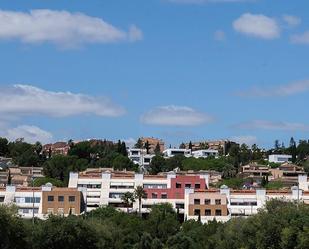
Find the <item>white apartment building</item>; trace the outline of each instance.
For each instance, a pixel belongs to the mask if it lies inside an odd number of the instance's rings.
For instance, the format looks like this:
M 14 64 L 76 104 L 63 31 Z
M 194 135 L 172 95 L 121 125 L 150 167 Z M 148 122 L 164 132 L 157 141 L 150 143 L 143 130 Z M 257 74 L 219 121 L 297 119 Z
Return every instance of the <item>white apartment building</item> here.
M 198 220 L 199 218 L 201 222 L 205 223 L 215 219 L 221 222 L 225 222 L 234 217 L 246 217 L 252 215 L 257 214 L 259 210 L 265 207 L 266 202 L 275 199 L 304 203 L 309 205 L 309 191 L 304 191 L 296 186 L 293 187 L 289 190 L 267 190 L 263 189 L 253 190 L 233 190 L 223 185 L 220 189 L 205 190 L 201 191 L 196 191 L 189 189 L 185 191 L 185 216 L 189 219 L 193 219 Z
M 204 174 L 196 175 L 192 174 L 188 175 L 178 175 L 175 173 L 168 173 L 165 175 L 145 175 L 132 172 L 110 172 L 106 171 L 98 172 L 92 172 L 70 173 L 69 188 L 78 188 L 83 193 L 86 206 L 86 211 L 90 211 L 98 207 L 109 205 L 124 210 L 128 207 L 125 207 L 121 198 L 125 192 L 134 192 L 134 189 L 138 186 L 143 186 L 143 187 L 148 197 L 142 200 L 142 212 L 147 213 L 153 204 L 168 202 L 172 204 L 175 209 L 179 208 L 181 213 L 183 212 L 184 206 L 184 192 L 185 188 L 205 189 L 209 188 L 209 174 Z M 133 206 L 129 207 L 132 212 L 138 210 L 138 202 L 134 202 Z
M 280 163 L 291 162 L 292 158 L 292 156 L 290 155 L 286 155 L 272 154 L 274 155 L 269 155 L 269 159 L 268 157 L 269 162 L 278 163 Z

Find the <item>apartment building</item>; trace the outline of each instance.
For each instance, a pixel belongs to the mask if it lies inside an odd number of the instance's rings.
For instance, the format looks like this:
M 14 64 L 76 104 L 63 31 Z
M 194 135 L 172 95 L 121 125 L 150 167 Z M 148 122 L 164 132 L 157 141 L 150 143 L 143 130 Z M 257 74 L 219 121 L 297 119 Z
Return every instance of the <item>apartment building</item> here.
M 126 208 L 121 199 L 124 193 L 129 192 L 134 192 L 134 189 L 138 186 L 143 186 L 147 196 L 148 197 L 142 200 L 142 213 L 148 213 L 152 205 L 160 203 L 168 202 L 172 204 L 175 209 L 179 209 L 180 212 L 184 213 L 184 197 L 185 189 L 189 188 L 198 189 L 209 189 L 209 174 L 201 174 L 179 175 L 175 173 L 168 173 L 164 175 L 145 175 L 132 172 L 126 172 L 108 171 L 104 170 L 101 172 L 91 171 L 93 172 L 70 173 L 69 186 L 71 188 L 78 188 L 84 195 L 87 211 L 92 210 L 100 206 L 110 205 L 120 209 Z M 136 202 L 130 207 L 133 211 L 138 209 L 138 203 Z
M 31 186 L 32 179 L 38 178 L 40 177 L 44 177 L 43 172 L 43 168 L 41 167 L 24 167 L 12 166 L 10 167 L 5 169 L 1 171 L 0 172 L 0 186 L 5 186 L 7 185 L 9 181 L 9 176 L 11 179 L 11 185 L 20 186 L 25 186 L 23 187 Z
M 48 154 L 55 155 L 67 155 L 70 148 L 69 144 L 66 142 L 57 142 L 53 144 L 45 144 L 43 147 L 42 151 L 48 156 L 50 155 Z
M 64 215 L 75 214 L 77 215 L 82 213 L 84 209 L 83 195 L 77 189 L 67 188 L 56 188 L 49 184 L 45 186 L 39 187 L 25 187 L 7 186 L 4 188 L 0 188 L 0 204 L 7 204 L 5 205 L 15 204 L 18 208 L 18 214 L 23 218 L 29 219 L 35 217 L 43 219 L 47 217 L 50 214 Z
M 251 190 L 234 190 L 230 189 L 226 186 L 222 186 L 220 189 L 208 190 L 197 190 L 187 189 L 185 192 L 185 217 L 188 219 L 200 220 L 201 222 L 206 223 L 214 219 L 221 222 L 225 222 L 234 217 L 246 217 L 252 215 L 257 214 L 260 209 L 264 207 L 267 201 L 274 199 L 279 199 L 288 201 L 301 202 L 309 205 L 309 191 L 304 191 L 296 186 L 293 187 L 289 190 L 267 190 L 263 189 Z

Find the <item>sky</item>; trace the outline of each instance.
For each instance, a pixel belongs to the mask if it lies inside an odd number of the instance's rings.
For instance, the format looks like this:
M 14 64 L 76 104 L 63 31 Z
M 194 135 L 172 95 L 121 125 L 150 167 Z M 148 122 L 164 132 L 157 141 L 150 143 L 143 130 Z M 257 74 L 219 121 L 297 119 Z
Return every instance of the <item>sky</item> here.
M 305 0 L 134 0 L 127 1 L 120 0 L 0 0 L 0 135 L 13 140 L 22 137 L 29 142 L 41 141 L 45 143 L 56 141 L 79 140 L 94 138 L 116 140 L 121 139 L 132 145 L 139 136 L 149 136 L 164 139 L 167 145 L 177 146 L 181 142 L 217 139 L 229 139 L 250 144 L 256 143 L 262 147 L 272 147 L 276 138 L 288 145 L 290 137 L 297 139 L 309 139 L 309 99 L 309 2 Z

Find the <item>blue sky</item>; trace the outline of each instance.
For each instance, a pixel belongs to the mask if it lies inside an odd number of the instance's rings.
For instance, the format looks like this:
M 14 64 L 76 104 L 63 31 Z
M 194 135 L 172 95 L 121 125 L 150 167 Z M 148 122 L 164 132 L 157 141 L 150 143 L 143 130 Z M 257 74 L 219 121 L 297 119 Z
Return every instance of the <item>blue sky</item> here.
M 0 4 L 0 135 L 15 139 L 20 136 L 31 142 L 39 139 L 45 142 L 60 140 L 98 138 L 133 140 L 140 136 L 152 136 L 164 139 L 167 144 L 177 145 L 183 141 L 206 139 L 232 139 L 242 142 L 255 143 L 267 147 L 273 145 L 275 138 L 288 143 L 290 137 L 308 139 L 309 129 L 308 111 L 309 77 L 309 3 L 305 0 L 292 1 L 288 0 L 149 0 L 113 1 L 101 0 L 84 1 L 48 0 L 2 0 Z

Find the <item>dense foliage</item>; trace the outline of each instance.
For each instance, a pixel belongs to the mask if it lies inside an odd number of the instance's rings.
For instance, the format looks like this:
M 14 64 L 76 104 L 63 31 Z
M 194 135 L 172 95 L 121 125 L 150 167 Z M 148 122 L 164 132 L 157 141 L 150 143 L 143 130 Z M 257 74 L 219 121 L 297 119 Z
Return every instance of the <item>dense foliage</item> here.
M 304 249 L 309 248 L 309 207 L 303 204 L 297 205 L 293 203 L 284 202 L 277 199 L 267 203 L 266 207 L 256 215 L 248 218 L 235 218 L 226 223 L 219 223 L 214 221 L 204 225 L 197 221 L 189 220 L 181 224 L 177 219 L 177 215 L 169 204 L 163 204 L 154 206 L 148 217 L 141 218 L 136 214 L 129 214 L 117 211 L 110 207 L 103 207 L 82 216 L 57 217 L 53 216 L 44 221 L 36 220 L 34 226 L 28 221 L 22 220 L 15 215 L 11 208 L 0 207 L 0 248 L 76 248 L 133 249 L 255 249 Z

